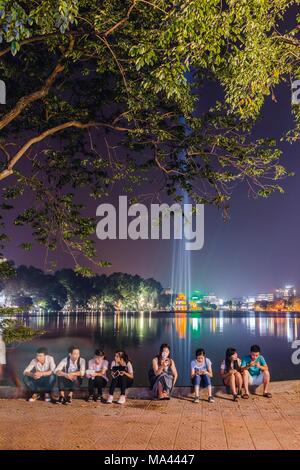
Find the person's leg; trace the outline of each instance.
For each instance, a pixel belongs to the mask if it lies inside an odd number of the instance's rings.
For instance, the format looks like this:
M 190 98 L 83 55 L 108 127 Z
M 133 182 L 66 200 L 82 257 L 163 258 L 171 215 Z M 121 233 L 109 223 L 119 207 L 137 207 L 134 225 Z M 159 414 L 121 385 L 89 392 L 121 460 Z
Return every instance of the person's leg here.
M 211 380 L 209 376 L 207 375 L 202 375 L 200 384 L 201 388 L 207 388 L 208 392 L 208 395 L 209 401 L 212 401 L 212 391 Z
M 195 399 L 197 401 L 198 401 L 200 393 L 200 387 L 201 377 L 199 375 L 195 375 L 192 379 L 192 383 L 194 387 Z
M 102 377 L 97 377 L 96 380 L 95 386 L 96 386 L 98 393 L 98 398 L 100 397 L 101 399 L 103 392 L 103 388 L 105 388 L 106 384 L 106 380 Z
M 88 393 L 89 397 L 93 396 L 94 392 L 94 387 L 96 386 L 95 382 L 96 378 L 95 379 L 91 379 L 91 377 L 88 382 Z
M 23 376 L 23 380 L 24 384 L 29 392 L 32 394 L 35 393 L 37 393 L 37 385 L 36 383 L 37 381 L 31 377 L 27 376 Z
M 236 381 L 235 374 L 231 374 L 229 377 L 230 380 L 229 384 L 230 382 L 230 387 L 233 395 L 236 396 L 237 394 L 236 385 Z
M 270 381 L 270 374 L 268 370 L 263 372 L 263 393 L 265 394 L 269 394 L 268 389 Z
M 248 371 L 249 370 L 244 370 L 243 375 L 242 373 L 243 378 L 245 394 L 242 396 L 246 398 L 249 397 L 249 385 L 250 375 Z
M 112 379 L 109 390 L 109 395 L 107 399 L 106 403 L 109 404 L 113 403 L 113 398 L 114 392 L 118 382 L 116 381 L 119 379 L 115 378 L 112 378 Z
M 240 393 L 242 389 L 243 383 L 243 379 L 241 374 L 239 373 L 241 372 L 237 372 L 235 375 L 235 382 L 237 389 L 237 393 Z

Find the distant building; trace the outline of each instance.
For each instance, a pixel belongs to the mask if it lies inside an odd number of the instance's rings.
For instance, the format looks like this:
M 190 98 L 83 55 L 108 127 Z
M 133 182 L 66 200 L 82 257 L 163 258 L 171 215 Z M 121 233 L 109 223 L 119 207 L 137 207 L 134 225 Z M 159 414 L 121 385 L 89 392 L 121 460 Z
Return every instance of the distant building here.
M 279 288 L 275 290 L 275 298 L 277 299 L 281 299 L 288 300 L 291 298 L 296 296 L 297 295 L 297 291 L 294 285 L 287 285 L 283 288 Z
M 258 302 L 266 301 L 269 302 L 273 302 L 274 300 L 274 294 L 272 293 L 262 293 L 258 295 L 257 296 L 255 300 Z

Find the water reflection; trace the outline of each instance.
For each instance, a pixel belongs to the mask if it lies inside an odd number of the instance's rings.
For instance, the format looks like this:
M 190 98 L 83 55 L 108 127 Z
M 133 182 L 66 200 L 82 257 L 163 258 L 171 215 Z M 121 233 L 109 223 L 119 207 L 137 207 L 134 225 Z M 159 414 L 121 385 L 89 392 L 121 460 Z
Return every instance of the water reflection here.
M 213 361 L 215 373 L 214 383 L 219 383 L 219 366 L 227 346 L 235 346 L 242 355 L 247 353 L 251 344 L 256 343 L 260 344 L 264 354 L 270 363 L 273 378 L 280 379 L 299 378 L 298 368 L 291 363 L 291 343 L 298 338 L 300 316 L 296 314 L 260 314 L 252 312 L 228 314 L 228 312 L 220 312 L 212 314 L 189 314 L 183 313 L 173 314 L 145 313 L 141 312 L 137 314 L 116 312 L 114 315 L 103 312 L 97 314 L 86 314 L 81 313 L 33 316 L 23 315 L 22 319 L 27 326 L 46 330 L 46 334 L 30 343 L 22 345 L 12 352 L 17 368 L 21 371 L 26 362 L 30 360 L 35 348 L 41 345 L 48 347 L 57 360 L 61 358 L 70 344 L 79 344 L 83 357 L 89 358 L 95 346 L 104 349 L 110 359 L 116 349 L 123 348 L 127 350 L 135 365 L 136 385 L 147 385 L 147 372 L 152 358 L 157 352 L 162 341 L 169 343 L 179 371 L 179 385 L 189 385 L 189 363 L 197 347 L 202 346 L 207 350 L 208 357 Z

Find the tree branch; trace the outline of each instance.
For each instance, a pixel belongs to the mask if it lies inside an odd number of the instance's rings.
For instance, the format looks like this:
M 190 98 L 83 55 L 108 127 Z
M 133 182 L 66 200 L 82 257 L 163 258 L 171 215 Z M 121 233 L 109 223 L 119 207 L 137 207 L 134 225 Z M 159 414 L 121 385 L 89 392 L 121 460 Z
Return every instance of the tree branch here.
M 19 99 L 14 108 L 6 114 L 4 116 L 0 121 L 0 130 L 4 128 L 20 115 L 21 113 L 29 104 L 42 98 L 48 94 L 50 88 L 53 84 L 56 79 L 57 75 L 64 70 L 64 65 L 59 62 L 54 69 L 42 87 L 38 90 L 30 94 Z
M 118 126 L 114 126 L 108 123 L 94 122 L 83 123 L 79 121 L 68 121 L 47 130 L 28 140 L 9 161 L 7 166 L 4 170 L 0 172 L 0 181 L 13 174 L 13 168 L 31 146 L 63 130 L 74 127 L 76 128 L 85 129 L 93 127 L 103 128 L 113 130 L 119 132 L 128 132 L 131 130 L 128 128 Z

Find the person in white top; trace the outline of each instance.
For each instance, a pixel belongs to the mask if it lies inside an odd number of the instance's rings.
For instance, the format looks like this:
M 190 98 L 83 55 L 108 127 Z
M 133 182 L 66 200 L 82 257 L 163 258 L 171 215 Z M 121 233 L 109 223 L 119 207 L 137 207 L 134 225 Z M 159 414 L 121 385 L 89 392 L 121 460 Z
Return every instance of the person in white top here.
M 30 395 L 27 401 L 34 402 L 39 396 L 39 394 L 43 393 L 46 401 L 51 401 L 51 397 L 50 395 L 55 384 L 56 380 L 54 373 L 55 367 L 55 363 L 53 357 L 49 355 L 46 348 L 39 348 L 36 352 L 36 356 L 29 364 L 25 369 L 23 373 L 23 381 L 27 390 L 29 391 Z
M 126 401 L 126 388 L 132 387 L 134 375 L 132 364 L 129 360 L 128 356 L 125 351 L 118 351 L 115 353 L 115 357 L 111 364 L 111 369 L 112 381 L 110 386 L 109 395 L 106 403 L 110 405 L 113 401 L 113 397 L 114 393 L 116 387 L 119 387 L 121 391 L 120 397 L 117 403 L 120 404 L 124 404 Z
M 80 351 L 79 347 L 75 346 L 71 346 L 68 351 L 68 356 L 63 359 L 58 365 L 55 370 L 55 373 L 58 377 L 58 382 L 59 392 L 60 396 L 58 402 L 60 404 L 72 404 L 73 392 L 75 388 L 81 388 L 83 378 L 85 374 L 85 359 L 80 357 Z
M 221 376 L 223 380 L 224 385 L 229 389 L 233 395 L 233 400 L 237 401 L 240 395 L 242 390 L 243 380 L 241 373 L 241 360 L 238 356 L 238 354 L 235 348 L 228 348 L 226 351 L 225 360 L 222 361 L 221 366 Z
M 86 377 L 89 379 L 88 386 L 89 395 L 88 396 L 87 401 L 99 401 L 103 402 L 102 392 L 103 388 L 107 385 L 108 380 L 107 375 L 108 366 L 108 362 L 105 357 L 105 353 L 100 349 L 96 349 L 93 357 L 88 363 L 88 368 L 86 371 Z M 93 394 L 95 390 L 97 390 L 97 394 Z
M 2 337 L 1 330 L 0 331 L 0 380 L 1 380 L 4 374 L 4 367 L 6 364 L 6 347 L 5 342 L 4 342 Z

